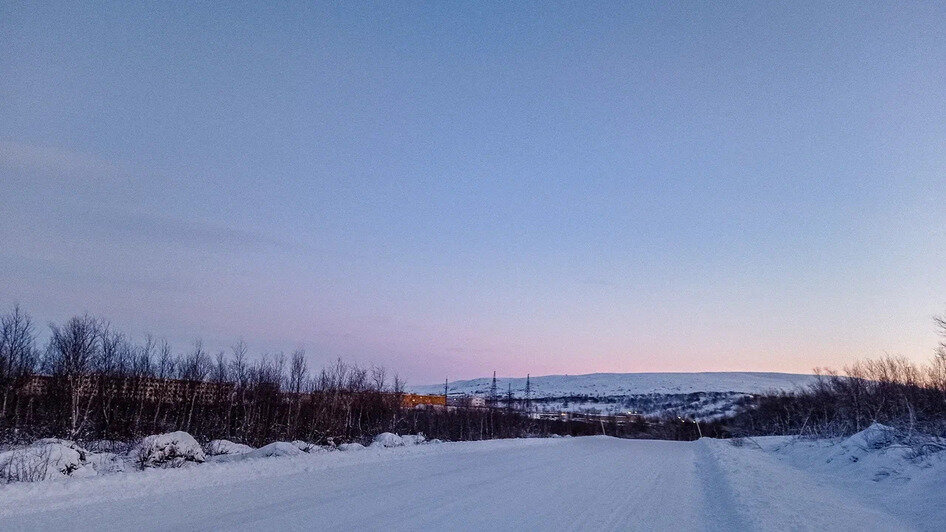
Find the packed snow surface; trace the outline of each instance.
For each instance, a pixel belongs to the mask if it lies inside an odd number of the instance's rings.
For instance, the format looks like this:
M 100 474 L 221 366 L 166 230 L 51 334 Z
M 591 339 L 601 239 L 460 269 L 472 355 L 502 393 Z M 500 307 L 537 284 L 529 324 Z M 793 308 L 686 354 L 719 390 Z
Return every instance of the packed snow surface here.
M 248 530 L 908 530 L 942 530 L 946 520 L 946 468 L 939 458 L 922 465 L 878 453 L 878 463 L 864 469 L 864 461 L 841 459 L 825 462 L 832 452 L 846 452 L 840 445 L 768 437 L 736 447 L 729 442 L 705 439 L 695 442 L 629 440 L 601 437 L 501 440 L 373 448 L 356 452 L 326 452 L 260 460 L 202 464 L 182 469 L 151 469 L 139 472 L 0 487 L 0 530 L 180 530 L 203 529 Z M 899 464 L 898 477 L 868 478 L 880 464 Z
M 743 372 L 706 372 L 702 373 L 600 373 L 580 375 L 555 375 L 530 377 L 531 394 L 533 398 L 549 398 L 584 395 L 593 396 L 616 396 L 658 394 L 679 394 L 701 392 L 733 392 L 755 394 L 771 391 L 787 391 L 814 382 L 815 376 L 802 374 Z M 491 387 L 492 378 L 476 378 L 478 379 L 449 382 L 449 394 L 487 395 Z M 506 393 L 510 384 L 514 393 L 521 397 L 525 392 L 526 378 L 497 378 L 497 389 L 500 394 Z M 408 387 L 408 391 L 424 394 L 443 394 L 444 384 L 434 384 Z

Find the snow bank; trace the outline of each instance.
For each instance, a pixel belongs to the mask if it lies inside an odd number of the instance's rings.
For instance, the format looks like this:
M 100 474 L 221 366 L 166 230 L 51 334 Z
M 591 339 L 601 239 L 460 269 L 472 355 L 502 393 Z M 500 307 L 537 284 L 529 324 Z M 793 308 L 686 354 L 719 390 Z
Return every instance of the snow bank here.
M 300 450 L 306 453 L 310 453 L 319 450 L 320 448 L 319 446 L 314 444 L 299 440 L 295 440 L 290 443 L 295 446 Z
M 71 476 L 90 476 L 95 475 L 94 469 L 83 461 L 84 456 L 77 449 L 54 440 L 42 440 L 30 446 L 0 453 L 0 480 L 7 482 L 13 482 L 24 481 L 29 482 L 46 480 Z
M 421 433 L 414 435 L 399 435 L 389 432 L 385 432 L 374 437 L 370 447 L 379 448 L 386 448 L 407 446 L 423 444 L 427 442 L 426 437 Z
M 86 449 L 93 453 L 102 453 L 125 454 L 134 446 L 130 444 L 131 443 L 113 440 L 96 440 L 85 444 Z
M 222 440 L 213 440 L 206 445 L 206 454 L 211 456 L 226 455 L 234 455 L 245 454 L 251 452 L 256 448 L 251 447 L 251 446 L 220 439 Z
M 119 454 L 107 452 L 101 453 L 91 453 L 88 459 L 88 463 L 97 474 L 105 474 L 120 473 L 126 471 L 126 461 L 124 456 Z
M 867 428 L 857 433 L 842 441 L 840 446 L 850 449 L 861 449 L 865 450 L 874 449 L 881 449 L 889 446 L 897 441 L 899 433 L 897 429 L 875 422 Z
M 178 467 L 187 462 L 204 462 L 207 458 L 201 447 L 191 435 L 182 431 L 177 431 L 169 433 L 147 436 L 132 452 L 132 457 L 143 467 Z
M 338 446 L 338 451 L 358 451 L 366 449 L 364 445 L 357 443 L 345 443 Z
M 34 442 L 32 445 L 37 446 L 47 445 L 51 444 L 64 446 L 74 450 L 79 454 L 81 460 L 85 461 L 91 453 L 80 446 L 74 441 L 55 438 L 44 438 Z
M 426 437 L 421 433 L 414 435 L 406 435 L 400 436 L 405 445 L 414 445 L 421 444 L 426 442 Z
M 772 437 L 752 438 L 762 450 L 797 469 L 816 476 L 826 482 L 853 494 L 895 515 L 902 516 L 918 528 L 928 530 L 946 530 L 946 492 L 942 488 L 946 474 L 946 452 L 917 453 L 916 442 L 930 437 L 921 435 L 908 435 L 894 428 L 879 424 L 874 424 L 864 430 L 844 439 L 814 440 L 790 437 Z M 934 444 L 940 442 L 934 438 L 929 438 Z
M 405 445 L 404 439 L 396 434 L 387 432 L 376 435 L 371 445 L 373 447 L 399 447 Z
M 249 458 L 263 458 L 289 456 L 297 456 L 305 453 L 292 443 L 286 442 L 274 442 L 252 451 L 246 455 Z
M 72 441 L 53 438 L 43 438 L 26 447 L 0 453 L 0 481 L 14 482 L 23 481 L 36 481 L 70 477 L 85 477 L 122 472 L 126 470 L 126 458 L 122 455 L 109 452 L 94 453 L 89 451 Z
M 875 480 L 886 477 L 901 477 L 901 471 L 907 464 L 908 460 L 914 453 L 910 447 L 902 444 L 904 436 L 901 432 L 894 428 L 874 422 L 871 426 L 843 440 L 832 449 L 827 456 L 826 463 L 834 462 L 838 464 L 861 462 L 859 469 L 863 471 L 871 470 Z
M 726 441 L 703 438 L 695 442 L 696 465 L 704 492 L 719 496 L 716 502 L 708 507 L 706 530 L 902 530 L 909 529 L 894 516 L 852 492 L 851 488 L 829 485 L 826 479 L 784 463 L 770 454 L 755 447 L 737 447 Z

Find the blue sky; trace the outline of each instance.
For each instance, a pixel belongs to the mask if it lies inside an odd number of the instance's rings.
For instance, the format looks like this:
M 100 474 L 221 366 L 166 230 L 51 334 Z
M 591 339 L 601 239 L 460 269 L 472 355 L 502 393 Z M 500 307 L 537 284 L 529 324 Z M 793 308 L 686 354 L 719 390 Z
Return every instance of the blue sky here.
M 946 309 L 946 8 L 936 4 L 642 4 L 395 3 L 256 6 L 7 3 L 0 5 L 0 248 L 0 305 L 21 304 L 42 323 L 85 311 L 105 316 L 130 334 L 165 336 L 183 349 L 195 336 L 217 349 L 242 337 L 258 352 L 305 347 L 315 365 L 338 357 L 386 366 L 415 382 L 484 375 L 493 369 L 507 375 L 604 371 L 807 370 L 890 353 L 925 360 L 936 343 L 930 318 Z

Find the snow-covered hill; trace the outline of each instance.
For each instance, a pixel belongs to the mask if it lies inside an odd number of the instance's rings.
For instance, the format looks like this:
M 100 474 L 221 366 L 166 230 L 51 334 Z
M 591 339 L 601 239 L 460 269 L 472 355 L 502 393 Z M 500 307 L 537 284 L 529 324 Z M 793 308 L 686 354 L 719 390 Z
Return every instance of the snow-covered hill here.
M 732 413 L 738 404 L 750 395 L 778 391 L 787 391 L 808 385 L 815 379 L 813 375 L 778 373 L 732 372 L 709 372 L 705 373 L 603 373 L 580 375 L 561 375 L 539 376 L 530 378 L 532 404 L 540 410 L 557 411 L 597 411 L 605 413 L 634 412 L 650 416 L 673 415 L 710 419 Z M 489 395 L 492 381 L 491 377 L 449 382 L 449 395 Z M 525 396 L 526 378 L 497 378 L 497 393 L 504 398 L 511 387 L 514 396 L 521 399 Z M 408 387 L 408 391 L 425 394 L 442 394 L 444 389 L 441 384 Z
M 781 373 L 732 372 L 708 372 L 704 373 L 599 373 L 580 375 L 560 375 L 538 376 L 530 378 L 532 398 L 551 398 L 582 395 L 599 397 L 625 395 L 668 394 L 683 394 L 699 392 L 732 392 L 755 394 L 771 391 L 789 390 L 808 384 L 815 378 L 811 375 Z M 491 377 L 449 382 L 449 394 L 488 395 L 491 385 Z M 510 383 L 514 393 L 521 396 L 525 391 L 526 378 L 497 378 L 497 387 L 500 394 L 505 394 Z M 408 387 L 410 392 L 432 394 L 443 393 L 443 384 Z

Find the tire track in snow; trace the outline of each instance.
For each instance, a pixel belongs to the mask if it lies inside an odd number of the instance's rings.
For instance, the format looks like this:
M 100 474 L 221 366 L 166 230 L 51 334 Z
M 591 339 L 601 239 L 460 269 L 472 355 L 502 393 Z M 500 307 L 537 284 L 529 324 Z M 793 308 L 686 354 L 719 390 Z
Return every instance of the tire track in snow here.
M 710 450 L 705 440 L 695 441 L 696 451 L 696 468 L 702 492 L 702 508 L 705 530 L 751 530 L 749 526 L 737 509 L 736 496 L 716 458 Z

